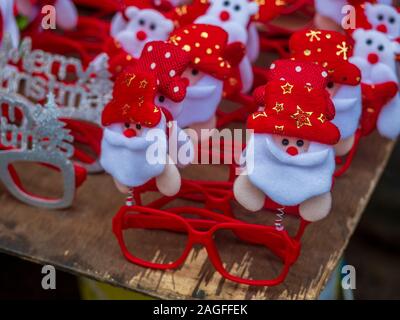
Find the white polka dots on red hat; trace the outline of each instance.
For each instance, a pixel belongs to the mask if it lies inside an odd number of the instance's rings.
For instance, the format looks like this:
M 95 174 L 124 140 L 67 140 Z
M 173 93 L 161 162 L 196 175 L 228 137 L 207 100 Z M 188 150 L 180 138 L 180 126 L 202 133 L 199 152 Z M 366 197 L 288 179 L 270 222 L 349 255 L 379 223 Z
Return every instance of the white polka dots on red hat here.
M 156 67 L 156 63 L 154 61 L 150 66 L 150 67 L 153 71 Z
M 148 46 L 147 50 L 148 52 L 152 52 L 153 48 L 153 46 L 151 45 L 149 46 Z
M 171 56 L 171 54 L 172 53 L 168 52 L 165 54 L 165 58 L 169 59 Z
M 329 74 L 325 71 L 324 72 L 323 70 L 322 75 L 325 79 L 328 75 Z
M 303 69 L 299 66 L 298 65 L 295 69 L 296 72 L 301 72 L 302 70 Z
M 273 62 L 270 67 L 271 70 L 275 69 L 276 66 Z
M 178 91 L 180 90 L 178 86 L 177 86 L 173 88 L 174 93 L 180 92 Z
M 176 75 L 176 71 L 175 70 L 171 70 L 169 73 L 170 77 L 174 77 Z

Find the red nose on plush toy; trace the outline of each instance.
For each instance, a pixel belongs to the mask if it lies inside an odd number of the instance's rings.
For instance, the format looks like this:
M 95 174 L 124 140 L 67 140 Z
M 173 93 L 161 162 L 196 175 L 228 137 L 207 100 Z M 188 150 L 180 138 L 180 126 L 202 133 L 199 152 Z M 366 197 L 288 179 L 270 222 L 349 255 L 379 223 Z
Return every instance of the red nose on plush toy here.
M 298 155 L 298 153 L 299 153 L 297 148 L 296 147 L 292 147 L 292 146 L 288 148 L 287 149 L 286 151 L 289 155 L 294 156 Z
M 377 31 L 384 33 L 387 33 L 388 31 L 386 25 L 382 24 L 381 24 L 377 26 Z
M 143 31 L 138 31 L 136 35 L 136 36 L 139 41 L 143 41 L 147 39 L 147 34 Z
M 229 12 L 225 11 L 223 11 L 220 13 L 220 17 L 221 21 L 227 21 L 230 19 L 230 15 Z
M 368 60 L 371 64 L 375 64 L 379 62 L 379 57 L 378 55 L 374 53 L 370 53 L 368 56 Z
M 135 130 L 130 128 L 125 130 L 124 131 L 123 133 L 125 137 L 130 138 L 136 137 L 136 135 L 137 135 Z

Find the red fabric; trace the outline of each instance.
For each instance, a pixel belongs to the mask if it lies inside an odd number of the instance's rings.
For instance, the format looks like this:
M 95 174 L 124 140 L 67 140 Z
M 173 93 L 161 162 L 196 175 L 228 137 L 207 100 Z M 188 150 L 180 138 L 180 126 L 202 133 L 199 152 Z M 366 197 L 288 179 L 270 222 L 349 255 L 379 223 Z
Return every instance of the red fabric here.
M 367 135 L 371 133 L 375 130 L 377 123 L 378 118 L 380 113 L 383 108 L 390 100 L 394 98 L 398 91 L 398 86 L 396 82 L 381 83 L 383 84 L 372 85 L 362 84 L 363 109 L 361 121 L 361 126 L 363 135 Z
M 192 4 L 179 6 L 172 11 L 167 14 L 170 19 L 174 21 L 175 25 L 178 27 L 183 27 L 194 23 L 195 20 L 206 13 L 209 7 L 209 3 L 207 1 L 199 0 L 193 0 Z
M 325 144 L 334 145 L 340 140 L 340 134 L 338 128 L 330 122 L 334 117 L 334 107 L 327 90 L 322 90 L 317 88 L 309 89 L 304 82 L 290 82 L 286 80 L 270 81 L 266 86 L 265 111 L 257 112 L 251 115 L 248 120 L 248 129 L 254 129 L 256 133 L 267 133 L 300 138 Z
M 302 31 L 298 31 L 293 34 L 289 42 L 289 46 L 293 57 L 298 60 L 302 60 L 314 62 L 326 68 L 332 80 L 336 83 L 351 85 L 358 85 L 361 80 L 361 73 L 358 67 L 348 61 L 348 60 L 352 55 L 353 48 L 350 39 L 344 35 L 334 31 L 316 30 L 304 30 Z
M 158 107 L 154 105 L 154 100 L 157 92 L 156 79 L 151 73 L 141 73 L 130 68 L 117 77 L 114 87 L 112 101 L 106 105 L 102 115 L 102 124 L 105 126 L 115 123 L 139 123 L 148 127 L 154 127 L 161 121 L 161 111 Z
M 268 81 L 284 79 L 289 81 L 302 82 L 306 84 L 311 88 L 326 89 L 328 81 L 322 74 L 327 71 L 321 66 L 308 61 L 301 61 L 293 60 L 281 59 L 273 62 L 273 63 L 267 73 L 267 79 Z
M 186 89 L 189 84 L 188 79 L 182 77 L 183 73 L 189 65 L 191 58 L 190 54 L 170 43 L 159 41 L 147 43 L 140 57 L 135 64 L 135 69 L 141 72 L 154 74 L 157 80 L 157 86 L 159 91 L 175 102 L 180 102 L 186 97 Z
M 259 1 L 254 1 L 259 4 L 259 13 L 255 15 L 252 19 L 253 21 L 262 23 L 266 23 L 272 20 L 280 15 L 287 7 L 288 9 L 289 3 L 292 1 L 286 1 L 266 0 L 262 1 L 258 0 Z
M 117 75 L 127 67 L 133 64 L 136 60 L 123 49 L 121 44 L 113 38 L 109 37 L 106 43 L 104 52 L 110 57 L 109 62 L 109 71 L 115 76 Z
M 228 35 L 225 30 L 216 26 L 201 24 L 192 24 L 174 31 L 171 35 L 169 41 L 190 54 L 193 67 L 216 78 L 223 80 L 231 73 L 232 66 L 231 62 L 237 66 L 241 61 L 245 54 L 245 50 L 244 46 L 238 43 L 233 43 L 228 46 Z

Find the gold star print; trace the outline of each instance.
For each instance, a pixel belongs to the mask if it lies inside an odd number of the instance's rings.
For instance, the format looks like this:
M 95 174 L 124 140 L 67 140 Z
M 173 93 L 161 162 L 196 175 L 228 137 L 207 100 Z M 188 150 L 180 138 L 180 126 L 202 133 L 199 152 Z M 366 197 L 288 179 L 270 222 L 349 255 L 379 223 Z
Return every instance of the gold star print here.
M 140 88 L 146 88 L 148 84 L 148 81 L 147 80 L 144 80 L 140 81 L 139 89 Z
M 126 80 L 126 84 L 129 88 L 130 87 L 132 82 L 136 77 L 136 75 L 134 74 L 128 74 Z
M 301 106 L 297 106 L 297 112 L 291 116 L 291 117 L 297 121 L 297 128 L 300 128 L 304 126 L 312 126 L 311 122 L 309 117 L 314 113 L 312 112 L 305 112 L 299 107 Z
M 320 117 L 318 119 L 322 124 L 326 122 L 327 119 L 324 114 L 321 113 Z
M 155 108 L 154 106 L 153 113 L 158 113 L 159 111 L 159 110 L 156 106 Z
M 170 37 L 170 42 L 171 42 L 175 45 L 179 45 L 180 37 L 179 37 L 175 35 L 174 35 Z
M 276 0 L 275 3 L 276 6 L 285 6 L 286 5 L 286 1 L 284 0 Z
M 309 83 L 308 82 L 305 86 L 305 87 L 309 93 L 310 92 L 314 89 L 313 88 L 312 85 Z
M 129 113 L 130 107 L 128 104 L 125 104 L 122 109 L 123 111 L 123 115 L 125 115 Z
M 283 93 L 284 95 L 287 94 L 291 94 L 292 92 L 292 90 L 294 86 L 292 85 L 288 82 L 284 85 L 280 87 L 283 89 Z
M 142 96 L 138 98 L 138 104 L 140 108 L 143 104 L 144 102 L 144 97 Z
M 273 109 L 274 110 L 278 113 L 284 110 L 284 104 L 282 103 L 278 103 L 278 101 Z
M 275 128 L 275 130 L 279 132 L 283 132 L 284 130 L 284 126 L 283 125 L 281 126 L 276 125 Z
M 339 49 L 340 50 L 336 52 L 336 55 L 339 56 L 343 54 L 343 59 L 346 60 L 348 59 L 347 52 L 348 54 L 349 49 L 345 41 L 343 41 L 341 45 L 337 45 L 337 49 Z
M 315 38 L 318 42 L 319 41 L 322 39 L 318 36 L 323 32 L 320 31 L 310 30 L 310 32 L 305 35 L 308 37 L 309 37 L 311 43 L 312 42 L 314 41 Z
M 268 117 L 266 113 L 267 112 L 256 112 L 258 113 L 254 113 L 252 117 L 253 117 L 253 121 L 254 120 L 261 117 Z

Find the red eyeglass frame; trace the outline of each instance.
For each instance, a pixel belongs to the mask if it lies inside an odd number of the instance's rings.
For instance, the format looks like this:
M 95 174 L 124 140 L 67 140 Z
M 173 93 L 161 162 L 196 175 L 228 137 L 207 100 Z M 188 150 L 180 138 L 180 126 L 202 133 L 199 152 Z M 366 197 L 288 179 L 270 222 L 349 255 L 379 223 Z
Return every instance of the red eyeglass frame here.
M 123 254 L 127 260 L 135 264 L 148 268 L 163 270 L 175 269 L 183 265 L 195 243 L 202 244 L 206 248 L 209 259 L 217 271 L 225 278 L 238 283 L 256 286 L 274 286 L 283 282 L 292 266 L 297 260 L 300 253 L 301 245 L 300 241 L 290 237 L 286 231 L 277 231 L 274 227 L 250 224 L 222 215 L 214 213 L 204 209 L 188 207 L 173 208 L 166 211 L 138 206 L 123 206 L 113 218 L 113 232 L 117 239 Z M 263 244 L 282 260 L 284 265 L 280 274 L 275 279 L 267 280 L 255 280 L 239 278 L 230 274 L 224 267 L 213 239 L 213 234 L 221 229 L 233 231 L 241 240 L 254 244 Z M 123 231 L 134 227 L 135 223 L 139 223 L 141 228 L 170 230 L 180 232 L 185 231 L 188 235 L 187 246 L 179 259 L 172 263 L 160 264 L 149 262 L 136 257 L 128 250 L 124 240 Z M 196 219 L 182 218 L 182 214 L 198 215 L 203 219 Z M 181 230 L 184 225 L 186 230 Z M 202 229 L 207 231 L 195 230 Z

